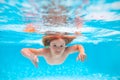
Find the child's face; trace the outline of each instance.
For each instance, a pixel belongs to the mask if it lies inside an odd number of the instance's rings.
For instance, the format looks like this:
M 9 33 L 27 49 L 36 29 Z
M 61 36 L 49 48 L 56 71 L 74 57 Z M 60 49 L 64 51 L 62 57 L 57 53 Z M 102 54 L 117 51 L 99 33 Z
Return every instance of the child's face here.
M 52 53 L 50 54 L 59 55 L 63 54 L 63 53 L 65 49 L 65 41 L 62 39 L 59 39 L 51 41 L 50 45 L 50 49 Z

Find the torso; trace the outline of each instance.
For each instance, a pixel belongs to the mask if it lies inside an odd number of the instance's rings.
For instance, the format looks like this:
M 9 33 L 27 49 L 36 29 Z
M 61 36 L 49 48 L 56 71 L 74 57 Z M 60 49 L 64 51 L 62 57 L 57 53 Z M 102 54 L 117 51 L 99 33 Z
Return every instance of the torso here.
M 51 55 L 51 53 L 47 53 L 44 57 L 47 63 L 51 65 L 55 65 L 62 64 L 65 60 L 67 57 L 69 55 L 64 52 L 61 56 L 57 56 L 57 57 Z

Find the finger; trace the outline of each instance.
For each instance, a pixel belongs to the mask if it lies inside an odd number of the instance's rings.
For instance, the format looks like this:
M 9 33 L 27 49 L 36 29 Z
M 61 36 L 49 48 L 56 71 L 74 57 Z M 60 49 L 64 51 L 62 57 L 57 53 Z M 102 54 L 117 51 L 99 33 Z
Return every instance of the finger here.
M 84 61 L 86 57 L 86 55 L 83 55 L 82 57 L 82 61 Z
M 77 56 L 80 58 L 81 58 L 81 55 Z
M 37 56 L 35 58 L 36 63 L 37 62 L 39 62 L 39 60 Z
M 81 59 L 82 62 L 83 60 L 83 55 L 80 55 Z
M 83 56 L 83 57 L 85 61 L 86 55 Z
M 38 64 L 39 63 L 35 62 L 35 66 L 37 69 L 38 65 Z
M 82 56 L 82 63 L 84 60 L 84 56 Z
M 82 56 L 80 54 L 80 59 L 82 62 Z
M 32 61 L 32 62 L 36 68 L 37 66 L 38 68 L 38 65 L 36 61 Z
M 81 60 L 81 55 L 79 55 L 78 58 L 78 60 Z
M 86 55 L 84 55 L 84 61 L 86 59 Z
M 81 59 L 80 55 L 78 55 L 77 60 L 77 61 Z

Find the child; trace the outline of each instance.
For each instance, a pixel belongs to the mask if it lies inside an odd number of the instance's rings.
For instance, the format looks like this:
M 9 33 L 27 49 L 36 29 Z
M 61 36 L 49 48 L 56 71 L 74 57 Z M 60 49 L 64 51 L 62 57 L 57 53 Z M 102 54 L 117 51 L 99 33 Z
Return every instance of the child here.
M 53 34 L 55 33 L 51 34 L 50 33 L 49 31 L 46 36 L 43 37 L 43 43 L 45 47 L 46 45 L 46 48 L 37 49 L 29 48 L 23 48 L 21 51 L 21 52 L 23 55 L 24 56 L 31 60 L 33 64 L 37 67 L 38 67 L 38 56 L 43 56 L 48 64 L 52 65 L 56 65 L 61 64 L 64 62 L 68 55 L 73 53 L 77 51 L 79 52 L 79 54 L 77 58 L 77 60 L 79 60 L 84 61 L 84 60 L 86 56 L 85 51 L 84 53 L 84 49 L 82 45 L 76 45 L 68 47 L 65 46 L 72 41 L 72 40 L 76 38 L 75 36 L 71 36 L 65 35 L 68 33 L 63 34 L 59 33 L 60 32 Z M 53 18 L 49 17 L 52 19 L 52 22 L 48 20 L 50 19 L 48 17 L 50 16 L 44 16 L 43 18 L 47 20 L 47 22 L 51 23 L 53 25 L 57 25 L 55 24 L 60 25 L 62 23 L 66 23 L 66 16 L 58 16 L 54 15 L 55 11 L 54 13 L 54 10 L 51 10 L 51 12 L 54 16 L 51 17 Z M 28 27 L 29 28 L 27 28 L 23 31 L 28 32 L 37 32 L 33 29 L 35 28 L 33 26 L 32 29 Z M 57 12 L 56 13 L 56 14 L 60 14 L 58 13 L 62 14 L 63 13 Z M 65 9 L 61 7 L 61 10 Z M 79 33 L 74 33 L 77 34 L 81 34 Z M 56 18 L 57 17 L 57 20 Z
M 43 56 L 48 64 L 52 65 L 56 65 L 61 64 L 64 62 L 68 55 L 73 53 L 77 51 L 79 52 L 77 59 L 78 60 L 84 61 L 84 60 L 86 56 L 85 51 L 84 53 L 84 49 L 82 45 L 76 45 L 68 47 L 65 46 L 72 41 L 72 40 L 76 38 L 73 36 L 64 35 L 58 34 L 54 34 L 56 35 L 47 35 L 43 37 L 43 40 L 44 46 L 47 46 L 47 48 L 36 49 L 30 48 L 23 48 L 21 51 L 21 52 L 23 55 L 24 56 L 31 60 L 33 64 L 37 67 L 38 67 L 38 56 Z

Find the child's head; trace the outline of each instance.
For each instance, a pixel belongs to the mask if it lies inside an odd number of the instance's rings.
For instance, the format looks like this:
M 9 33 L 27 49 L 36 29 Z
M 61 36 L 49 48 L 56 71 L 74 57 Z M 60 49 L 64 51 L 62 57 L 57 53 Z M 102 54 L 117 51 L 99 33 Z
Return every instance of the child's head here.
M 50 43 L 50 47 L 49 47 L 53 55 L 54 54 L 59 55 L 63 53 L 65 49 L 65 41 L 62 39 L 54 39 L 56 40 L 52 40 Z
M 49 46 L 49 47 L 52 52 L 52 53 L 57 54 L 63 53 L 65 49 L 66 44 L 70 43 L 74 38 L 75 40 L 75 37 L 74 36 L 70 36 L 58 35 L 46 35 L 48 36 L 44 36 L 43 39 L 44 46 Z

